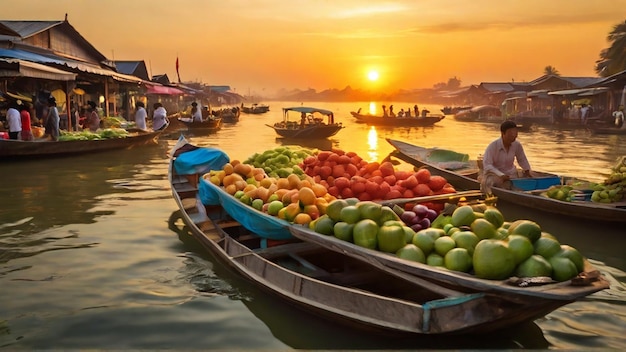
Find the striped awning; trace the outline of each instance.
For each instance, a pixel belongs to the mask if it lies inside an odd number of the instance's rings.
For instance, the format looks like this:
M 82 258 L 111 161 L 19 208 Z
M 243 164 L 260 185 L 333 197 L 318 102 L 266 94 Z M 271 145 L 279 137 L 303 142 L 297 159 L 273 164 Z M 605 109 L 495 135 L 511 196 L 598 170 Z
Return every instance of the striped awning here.
M 4 59 L 0 58 L 0 77 L 24 77 L 44 79 L 60 81 L 74 81 L 77 75 L 74 73 L 68 72 L 44 65 L 19 59 Z

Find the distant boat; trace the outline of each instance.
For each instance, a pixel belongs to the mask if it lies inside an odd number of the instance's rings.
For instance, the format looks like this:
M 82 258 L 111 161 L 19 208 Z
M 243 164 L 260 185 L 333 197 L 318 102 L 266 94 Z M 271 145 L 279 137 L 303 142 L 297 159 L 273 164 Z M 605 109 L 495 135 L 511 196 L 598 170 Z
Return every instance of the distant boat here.
M 609 134 L 616 135 L 626 135 L 626 129 L 624 128 L 612 127 L 596 127 L 592 126 L 588 128 L 590 129 L 592 133 L 596 134 L 611 135 Z
M 464 110 L 468 110 L 472 108 L 472 106 L 446 106 L 440 110 L 443 114 L 447 115 L 451 115 L 455 114 L 460 111 Z
M 289 107 L 283 109 L 283 120 L 272 125 L 266 125 L 274 129 L 279 136 L 290 138 L 302 138 L 306 139 L 325 138 L 333 136 L 339 132 L 344 126 L 340 123 L 334 123 L 334 115 L 332 111 L 313 107 Z M 293 116 L 294 112 L 299 114 L 298 122 L 294 118 L 290 120 L 290 112 Z
M 250 106 L 244 106 L 242 103 L 241 110 L 243 113 L 252 114 L 262 114 L 268 112 L 270 109 L 269 105 L 255 103 Z
M 454 119 L 461 121 L 471 121 L 494 122 L 500 122 L 504 121 L 499 107 L 491 105 L 480 105 L 464 110 L 457 111 L 454 115 Z
M 432 114 L 428 113 L 420 115 L 420 117 L 400 117 L 382 116 L 363 114 L 354 111 L 350 113 L 358 122 L 376 126 L 406 126 L 415 127 L 432 126 L 446 117 L 440 114 Z
M 222 126 L 222 119 L 218 117 L 219 118 L 209 118 L 202 121 L 193 121 L 182 119 L 177 120 L 185 125 L 189 131 L 214 131 L 219 130 Z

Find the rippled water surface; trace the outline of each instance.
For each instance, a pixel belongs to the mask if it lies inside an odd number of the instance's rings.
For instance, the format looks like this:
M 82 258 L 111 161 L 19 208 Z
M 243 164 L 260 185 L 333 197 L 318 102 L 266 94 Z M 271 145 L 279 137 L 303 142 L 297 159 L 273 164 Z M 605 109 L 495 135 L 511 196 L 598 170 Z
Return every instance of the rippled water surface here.
M 300 311 L 268 295 L 227 270 L 172 224 L 178 215 L 167 182 L 167 151 L 176 142 L 178 132 L 161 138 L 158 145 L 130 150 L 45 160 L 0 162 L 0 199 L 0 347 L 34 349 L 63 348 L 116 349 L 120 348 L 225 349 L 493 349 L 563 349 L 626 348 L 626 273 L 626 229 L 585 221 L 576 223 L 559 221 L 558 217 L 534 213 L 524 208 L 512 206 L 502 209 L 506 218 L 531 218 L 558 237 L 561 242 L 575 246 L 612 280 L 612 288 L 564 307 L 532 323 L 486 336 L 462 336 L 443 338 L 414 338 L 380 337 L 346 328 Z M 375 128 L 355 123 L 349 112 L 369 104 L 321 103 L 313 105 L 333 110 L 337 120 L 346 127 L 330 140 L 307 142 L 305 146 L 326 149 L 333 147 L 356 152 L 368 161 L 380 161 L 393 150 L 384 138 L 394 138 L 429 147 L 436 146 L 465 152 L 475 158 L 499 133 L 496 125 L 456 122 L 450 116 L 432 128 Z M 595 136 L 583 130 L 558 130 L 539 127 L 519 135 L 534 169 L 602 181 L 619 155 L 626 155 L 626 136 Z M 234 159 L 244 159 L 257 152 L 294 142 L 277 139 L 273 130 L 265 126 L 283 118 L 280 109 L 291 103 L 272 103 L 270 112 L 263 115 L 242 115 L 241 120 L 207 136 L 189 136 L 195 144 L 222 148 Z M 438 106 L 426 106 L 436 112 Z

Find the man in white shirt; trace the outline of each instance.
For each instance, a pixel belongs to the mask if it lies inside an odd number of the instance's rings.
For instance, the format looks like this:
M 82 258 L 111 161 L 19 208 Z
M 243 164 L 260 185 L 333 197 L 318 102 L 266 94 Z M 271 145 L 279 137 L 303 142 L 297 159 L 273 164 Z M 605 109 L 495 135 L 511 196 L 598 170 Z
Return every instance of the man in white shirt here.
M 500 125 L 501 137 L 495 140 L 488 145 L 483 156 L 483 173 L 481 183 L 481 188 L 483 192 L 490 193 L 493 186 L 505 188 L 511 188 L 511 184 L 510 179 L 519 177 L 518 170 L 514 163 L 516 161 L 522 169 L 524 177 L 531 177 L 531 168 L 522 146 L 520 142 L 516 140 L 518 133 L 517 125 L 513 121 L 507 120 Z
M 9 138 L 15 140 L 19 139 L 19 136 L 21 132 L 22 128 L 20 112 L 16 109 L 14 107 L 10 107 L 7 111 L 6 117 L 9 127 Z
M 626 129 L 626 123 L 624 123 L 624 111 L 623 113 L 624 107 L 625 106 L 621 105 L 618 108 L 618 110 L 614 111 L 612 115 L 613 115 L 615 125 L 617 128 Z
M 192 117 L 192 121 L 197 122 L 201 122 L 203 121 L 201 107 L 200 108 L 196 102 L 194 102 L 190 105 L 192 105 L 192 109 L 191 111 Z
M 167 112 L 160 102 L 158 102 L 153 105 L 154 110 L 153 115 L 153 130 L 155 130 L 156 131 L 166 127 L 167 123 Z
M 135 119 L 136 127 L 140 129 L 145 130 L 147 129 L 146 124 L 147 112 L 146 112 L 144 103 L 140 101 L 139 101 L 137 102 L 136 103 L 136 108 Z

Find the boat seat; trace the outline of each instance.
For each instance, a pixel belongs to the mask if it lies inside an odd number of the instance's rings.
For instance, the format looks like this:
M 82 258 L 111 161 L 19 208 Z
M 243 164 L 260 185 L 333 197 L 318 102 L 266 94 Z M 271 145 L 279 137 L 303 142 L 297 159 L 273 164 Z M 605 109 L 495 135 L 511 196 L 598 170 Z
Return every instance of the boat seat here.
M 196 207 L 197 201 L 195 197 L 193 198 L 185 198 L 181 200 L 182 205 L 185 210 L 190 210 Z
M 176 192 L 180 193 L 189 192 L 194 192 L 198 190 L 196 187 L 191 184 L 187 182 L 185 182 L 183 183 L 173 184 L 173 186 Z

